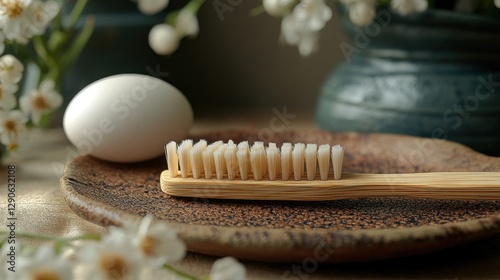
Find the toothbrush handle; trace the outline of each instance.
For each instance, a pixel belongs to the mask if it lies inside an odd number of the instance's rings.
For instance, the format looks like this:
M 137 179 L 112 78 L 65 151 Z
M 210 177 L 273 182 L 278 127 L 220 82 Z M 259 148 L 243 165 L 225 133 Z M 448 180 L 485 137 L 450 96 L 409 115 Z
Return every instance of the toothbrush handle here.
M 482 200 L 500 200 L 500 172 L 442 172 L 391 174 L 371 174 L 343 173 L 341 181 L 330 179 L 322 182 L 317 176 L 316 180 L 309 181 L 305 178 L 299 181 L 266 180 L 256 181 L 251 178 L 244 181 L 239 179 L 233 180 L 228 180 L 182 178 L 178 177 L 170 178 L 166 170 L 161 175 L 161 187 L 165 193 L 176 196 L 226 199 L 259 200 L 275 200 L 320 201 L 369 197 L 408 197 L 442 199 Z
M 380 197 L 387 196 L 392 197 L 396 196 L 441 199 L 459 199 L 482 200 L 500 200 L 500 172 L 432 172 L 430 173 L 379 174 L 346 174 L 341 181 L 348 180 L 350 183 L 345 183 L 339 186 L 333 184 L 332 187 L 338 188 L 335 196 L 338 197 L 341 189 L 347 196 L 357 192 L 359 197 Z

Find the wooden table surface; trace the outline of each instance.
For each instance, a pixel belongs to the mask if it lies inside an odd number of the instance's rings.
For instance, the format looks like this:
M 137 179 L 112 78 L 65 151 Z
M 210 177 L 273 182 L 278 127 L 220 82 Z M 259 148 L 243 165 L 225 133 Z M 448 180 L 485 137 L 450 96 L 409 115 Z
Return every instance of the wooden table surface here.
M 500 236 L 428 255 L 366 263 L 340 264 L 321 264 L 306 271 L 302 268 L 302 263 L 273 264 L 254 262 L 243 262 L 248 270 L 248 279 L 500 279 Z M 105 233 L 105 229 L 84 220 L 73 213 L 66 204 L 59 191 L 59 179 L 66 161 L 71 155 L 71 146 L 60 128 L 47 131 L 32 131 L 30 142 L 25 148 L 25 152 L 22 156 L 4 158 L 0 173 L 7 174 L 7 164 L 15 164 L 17 171 L 17 230 L 63 236 L 75 236 L 84 233 Z M 285 129 L 314 128 L 311 114 L 290 112 L 297 116 L 282 121 L 276 112 L 284 108 L 278 108 L 258 115 L 246 114 L 239 118 L 229 117 L 222 114 L 209 118 L 197 117 L 193 128 L 194 132 L 218 129 L 243 128 L 257 129 L 263 133 L 268 133 L 275 129 Z M 215 258 L 203 255 L 190 253 L 185 259 L 176 265 L 179 268 L 198 275 L 204 275 L 208 273 Z M 178 279 L 167 272 L 146 272 L 141 279 Z M 4 205 L 7 197 L 6 176 L 2 175 L 0 195 Z M 6 221 L 7 212 L 2 204 L 1 221 Z M 25 244 L 36 246 L 36 242 L 23 240 Z

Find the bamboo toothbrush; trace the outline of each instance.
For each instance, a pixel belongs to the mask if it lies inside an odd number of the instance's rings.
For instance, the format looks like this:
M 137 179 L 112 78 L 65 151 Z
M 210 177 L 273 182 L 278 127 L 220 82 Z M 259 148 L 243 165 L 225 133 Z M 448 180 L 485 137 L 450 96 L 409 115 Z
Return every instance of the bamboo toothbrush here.
M 196 143 L 189 139 L 182 141 L 179 146 L 173 141 L 164 146 L 169 169 L 162 172 L 160 182 L 162 190 L 166 193 L 173 196 L 227 199 L 255 200 L 323 201 L 367 197 L 410 197 L 444 199 L 500 200 L 500 172 L 441 172 L 394 174 L 366 174 L 342 173 L 344 150 L 339 144 L 332 147 L 328 144 L 321 145 L 298 143 L 284 143 L 279 149 L 275 143 L 269 143 L 267 147 L 263 143 L 257 141 L 251 145 L 246 141 L 237 144 L 230 140 L 226 143 L 219 141 L 209 144 L 204 139 Z

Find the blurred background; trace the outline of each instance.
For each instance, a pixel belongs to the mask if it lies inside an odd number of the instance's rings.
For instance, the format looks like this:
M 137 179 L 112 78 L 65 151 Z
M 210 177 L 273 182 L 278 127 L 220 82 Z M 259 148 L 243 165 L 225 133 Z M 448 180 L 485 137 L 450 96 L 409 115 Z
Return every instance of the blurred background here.
M 322 33 L 319 50 L 308 57 L 302 57 L 296 47 L 287 45 L 279 41 L 281 25 L 281 19 L 272 17 L 264 13 L 258 16 L 251 16 L 249 12 L 260 4 L 256 1 L 242 1 L 230 11 L 224 12 L 222 21 L 211 1 L 207 1 L 202 7 L 199 13 L 200 34 L 195 39 L 183 39 L 179 48 L 173 55 L 162 57 L 154 53 L 148 45 L 148 34 L 151 27 L 163 20 L 164 15 L 152 16 L 141 15 L 137 9 L 137 4 L 131 1 L 90 1 L 85 11 L 89 14 L 94 14 L 96 18 L 96 29 L 84 53 L 65 78 L 65 104 L 69 103 L 70 98 L 90 82 L 117 73 L 139 73 L 148 74 L 147 67 L 155 68 L 160 64 L 161 71 L 170 73 L 166 80 L 184 93 L 194 107 L 195 114 L 204 112 L 255 108 L 271 111 L 273 107 L 281 108 L 286 105 L 291 111 L 313 112 L 322 83 L 335 66 L 344 60 L 339 48 L 340 42 L 349 40 L 342 31 L 335 9 L 332 21 L 328 22 Z M 171 1 L 167 11 L 181 9 L 185 1 Z
M 452 140 L 465 144 L 481 152 L 500 156 L 500 149 L 497 144 L 500 139 L 500 96 L 492 86 L 482 85 L 483 80 L 499 81 L 500 77 L 498 50 L 500 46 L 500 10 L 489 0 L 479 2 L 455 1 L 430 2 L 434 7 L 404 14 L 382 4 L 367 13 L 377 14 L 362 25 L 351 23 L 353 5 L 345 9 L 335 1 L 327 1 L 334 13 L 320 33 L 318 51 L 307 57 L 300 56 L 297 47 L 280 42 L 281 18 L 271 17 L 265 12 L 253 17 L 250 12 L 260 5 L 261 1 L 205 1 L 198 14 L 200 30 L 198 37 L 193 39 L 182 39 L 180 46 L 171 56 L 159 56 L 148 46 L 148 34 L 152 27 L 164 21 L 165 14 L 182 8 L 189 1 L 172 1 L 165 12 L 152 16 L 142 15 L 137 8 L 137 2 L 109 0 L 105 1 L 89 1 L 84 14 L 95 16 L 96 28 L 85 50 L 77 62 L 64 77 L 65 104 L 85 86 L 101 78 L 118 73 L 134 73 L 151 74 L 156 71 L 169 74 L 164 79 L 185 94 L 193 107 L 196 119 L 221 115 L 224 122 L 234 116 L 233 112 L 245 110 L 251 115 L 266 115 L 264 119 L 272 117 L 274 107 L 296 115 L 325 130 L 393 133 Z M 486 100 L 478 99 L 476 91 L 478 86 L 484 86 L 491 91 Z M 346 46 L 356 48 L 356 53 L 347 60 L 344 54 Z M 416 0 L 412 2 L 390 1 L 405 3 L 428 2 Z M 381 20 L 380 15 L 387 15 L 387 21 Z M 223 9 L 217 3 L 225 3 Z

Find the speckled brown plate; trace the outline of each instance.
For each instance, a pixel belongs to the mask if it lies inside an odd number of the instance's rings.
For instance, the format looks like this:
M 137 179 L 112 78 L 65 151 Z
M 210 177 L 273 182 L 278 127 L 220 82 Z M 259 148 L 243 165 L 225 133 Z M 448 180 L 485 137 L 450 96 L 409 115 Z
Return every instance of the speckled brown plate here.
M 164 158 L 137 164 L 116 164 L 102 161 L 89 157 L 79 157 L 69 163 L 61 180 L 62 193 L 71 209 L 83 218 L 101 225 L 119 225 L 128 220 L 134 220 L 148 213 L 173 226 L 191 251 L 220 256 L 230 255 L 243 259 L 278 262 L 291 261 L 343 262 L 372 260 L 426 253 L 500 234 L 500 201 L 457 201 L 401 198 L 370 198 L 323 202 L 282 202 L 214 200 L 170 197 L 160 190 L 159 175 L 166 167 Z M 342 133 L 333 134 L 319 131 L 290 131 L 274 134 L 271 140 L 280 143 L 284 141 L 292 142 L 339 143 L 347 150 L 344 162 L 345 172 L 383 173 L 445 171 L 500 171 L 500 159 L 481 155 L 461 145 L 445 141 L 394 135 Z M 210 141 L 232 139 L 236 141 L 255 140 L 257 133 L 238 131 L 226 131 L 194 136 L 193 138 L 204 138 Z

